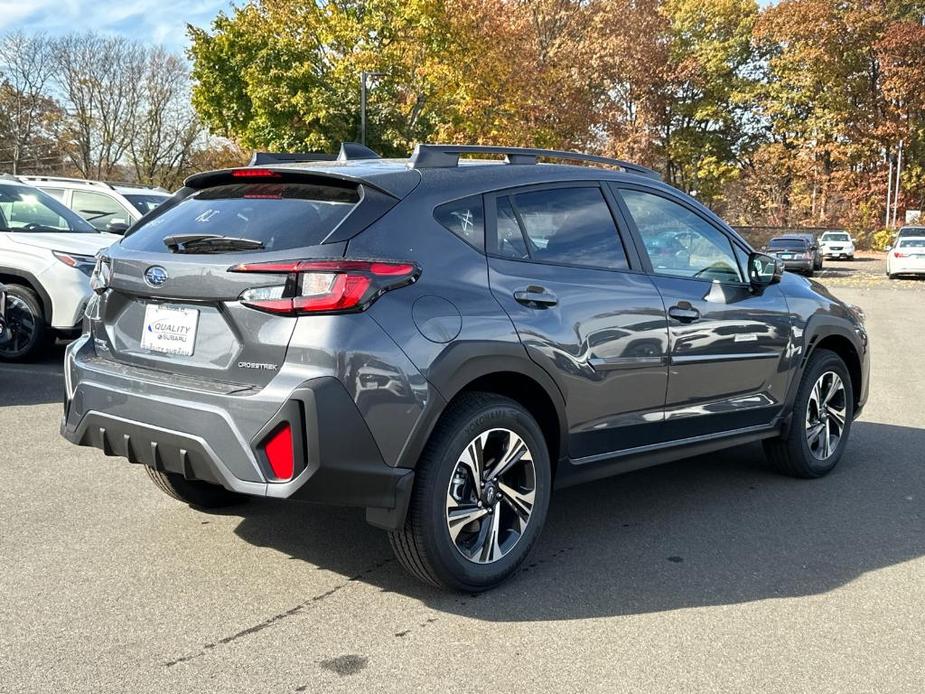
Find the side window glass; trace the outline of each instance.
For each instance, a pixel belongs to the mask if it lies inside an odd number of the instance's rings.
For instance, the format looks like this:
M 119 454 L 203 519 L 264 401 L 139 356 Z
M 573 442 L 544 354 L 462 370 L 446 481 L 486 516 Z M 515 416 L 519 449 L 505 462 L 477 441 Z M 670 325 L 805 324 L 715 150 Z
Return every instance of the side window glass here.
M 600 189 L 596 187 L 575 187 L 519 193 L 514 196 L 513 203 L 522 220 L 531 259 L 560 264 L 585 266 L 609 269 L 626 269 L 629 265 L 613 217 Z
M 475 195 L 439 206 L 434 211 L 435 219 L 443 226 L 463 240 L 480 250 L 484 250 L 484 215 L 481 195 Z
M 509 197 L 499 197 L 497 201 L 497 251 L 502 257 L 516 259 L 529 259 L 529 255 L 521 228 L 515 214 Z
M 127 224 L 131 223 L 128 212 L 115 200 L 108 196 L 97 193 L 81 191 L 74 191 L 72 198 L 72 209 L 98 230 L 105 230 L 110 223 L 120 223 Z
M 655 274 L 741 283 L 742 279 L 731 242 L 725 235 L 708 222 L 686 208 L 662 196 L 634 190 L 622 189 L 620 193 L 637 227 L 654 270 Z
M 44 192 L 58 200 L 58 201 L 63 202 L 64 198 L 65 190 L 58 188 L 39 188 Z

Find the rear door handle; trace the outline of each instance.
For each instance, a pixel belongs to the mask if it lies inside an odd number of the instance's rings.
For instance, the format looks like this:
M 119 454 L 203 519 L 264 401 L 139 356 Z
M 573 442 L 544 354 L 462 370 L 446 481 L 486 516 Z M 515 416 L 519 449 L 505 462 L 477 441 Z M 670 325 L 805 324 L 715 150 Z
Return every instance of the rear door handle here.
M 516 301 L 528 307 L 535 308 L 544 308 L 557 305 L 558 301 L 556 296 L 542 287 L 531 286 L 514 291 L 513 295 Z
M 689 302 L 683 301 L 678 304 L 669 308 L 668 313 L 670 317 L 683 323 L 688 323 L 693 322 L 699 319 L 701 315 L 698 309 L 694 308 Z

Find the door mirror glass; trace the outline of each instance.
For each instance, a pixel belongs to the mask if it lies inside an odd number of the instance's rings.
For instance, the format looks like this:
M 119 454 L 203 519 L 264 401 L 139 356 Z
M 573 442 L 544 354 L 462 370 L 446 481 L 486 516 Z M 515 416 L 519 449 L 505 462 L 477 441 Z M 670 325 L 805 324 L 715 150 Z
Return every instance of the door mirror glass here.
M 748 264 L 749 280 L 752 285 L 757 287 L 766 286 L 779 282 L 784 270 L 784 266 L 781 261 L 768 255 L 756 252 L 750 254 Z
M 107 224 L 106 229 L 107 232 L 115 234 L 124 234 L 127 229 L 128 229 L 129 225 L 122 221 L 118 220 L 114 220 Z

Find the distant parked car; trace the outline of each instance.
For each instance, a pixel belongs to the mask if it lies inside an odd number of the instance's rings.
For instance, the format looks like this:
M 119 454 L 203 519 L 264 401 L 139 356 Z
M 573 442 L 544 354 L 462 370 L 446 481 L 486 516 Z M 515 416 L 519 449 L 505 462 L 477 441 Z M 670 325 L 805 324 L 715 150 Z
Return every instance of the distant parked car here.
M 922 236 L 908 236 L 900 238 L 887 255 L 887 275 L 891 280 L 900 275 L 925 275 L 925 229 L 921 229 Z
M 815 270 L 821 270 L 823 266 L 823 261 L 818 242 L 812 234 L 790 234 L 772 238 L 764 248 L 765 252 L 772 256 L 780 259 L 784 264 L 787 270 L 802 272 L 811 277 Z
M 830 231 L 822 234 L 820 241 L 821 252 L 824 258 L 844 258 L 849 260 L 853 260 L 855 251 L 853 240 L 848 232 L 842 231 Z
M 131 225 L 170 197 L 170 193 L 164 189 L 133 184 L 112 183 L 71 178 L 48 176 L 19 176 L 20 180 L 36 187 L 54 197 L 77 213 L 99 231 L 121 234 Z
M 0 347 L 0 361 L 28 359 L 40 351 L 47 337 L 75 337 L 79 335 L 85 307 L 91 295 L 90 278 L 94 268 L 96 253 L 121 238 L 111 234 L 98 232 L 85 220 L 51 196 L 12 177 L 0 177 L 0 280 L 5 286 L 4 321 L 11 335 Z

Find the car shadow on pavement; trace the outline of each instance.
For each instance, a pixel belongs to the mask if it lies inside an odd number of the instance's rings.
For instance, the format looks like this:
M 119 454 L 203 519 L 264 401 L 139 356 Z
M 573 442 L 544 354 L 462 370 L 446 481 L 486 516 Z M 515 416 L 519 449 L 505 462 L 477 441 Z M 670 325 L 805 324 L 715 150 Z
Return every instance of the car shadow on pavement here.
M 0 361 L 0 407 L 13 406 L 25 406 L 61 402 L 63 398 L 64 381 L 63 370 L 64 346 L 54 345 L 45 350 L 40 357 L 32 361 L 20 362 L 8 362 Z
M 555 495 L 544 533 L 526 564 L 514 578 L 496 590 L 475 597 L 434 590 L 405 575 L 391 556 L 385 534 L 366 525 L 361 514 L 349 510 L 262 501 L 250 505 L 235 532 L 243 539 L 258 546 L 270 546 L 297 559 L 343 575 L 347 581 L 359 581 L 422 601 L 429 608 L 491 621 L 558 620 L 633 614 L 819 594 L 838 588 L 864 574 L 925 555 L 925 429 L 863 422 L 855 423 L 849 447 L 837 470 L 824 479 L 806 481 L 779 476 L 767 468 L 760 446 L 755 445 L 683 461 L 561 491 Z

